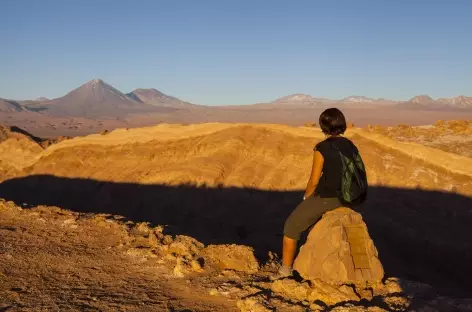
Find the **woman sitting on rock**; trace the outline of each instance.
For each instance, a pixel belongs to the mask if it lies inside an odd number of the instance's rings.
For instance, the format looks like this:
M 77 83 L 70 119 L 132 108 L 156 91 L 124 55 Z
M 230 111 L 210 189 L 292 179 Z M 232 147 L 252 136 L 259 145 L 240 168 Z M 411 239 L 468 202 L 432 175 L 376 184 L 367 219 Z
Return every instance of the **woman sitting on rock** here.
M 297 244 L 301 234 L 317 222 L 325 212 L 344 206 L 350 207 L 364 200 L 366 193 L 366 186 L 365 170 L 357 148 L 351 141 L 342 136 L 346 130 L 346 121 L 342 112 L 334 107 L 324 111 L 319 118 L 319 124 L 327 139 L 315 145 L 311 174 L 308 182 L 303 200 L 290 215 L 285 223 L 284 230 L 282 265 L 279 270 L 279 277 L 289 277 L 292 273 L 292 266 L 297 248 Z M 350 202 L 343 201 L 343 194 L 350 193 L 346 188 L 346 183 L 342 187 L 342 175 L 346 173 L 346 163 L 355 158 L 359 161 L 362 170 L 360 179 L 361 189 L 356 185 L 357 189 L 353 192 L 361 193 L 360 197 Z M 359 182 L 359 175 L 353 174 L 357 179 L 354 184 Z M 353 164 L 357 165 L 354 160 Z

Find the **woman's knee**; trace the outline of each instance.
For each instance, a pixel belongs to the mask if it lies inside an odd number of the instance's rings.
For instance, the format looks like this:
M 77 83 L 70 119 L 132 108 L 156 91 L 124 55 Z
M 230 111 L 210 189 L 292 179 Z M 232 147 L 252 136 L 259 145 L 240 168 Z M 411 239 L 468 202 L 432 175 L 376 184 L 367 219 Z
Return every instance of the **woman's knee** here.
M 299 240 L 302 233 L 312 226 L 320 219 L 322 215 L 327 209 L 325 202 L 325 200 L 315 196 L 310 196 L 308 199 L 299 204 L 288 218 L 285 223 L 284 228 L 284 235 L 292 239 Z
M 286 221 L 284 225 L 284 236 L 297 241 L 300 239 L 300 236 L 303 231 L 299 225 L 298 226 L 294 219 L 289 217 Z

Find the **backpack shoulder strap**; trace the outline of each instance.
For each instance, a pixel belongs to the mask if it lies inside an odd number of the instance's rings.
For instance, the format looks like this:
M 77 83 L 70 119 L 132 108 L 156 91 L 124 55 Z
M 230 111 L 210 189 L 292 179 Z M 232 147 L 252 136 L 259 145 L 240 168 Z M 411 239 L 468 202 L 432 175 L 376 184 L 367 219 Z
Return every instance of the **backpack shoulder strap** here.
M 343 156 L 345 156 L 344 153 L 342 153 L 338 147 L 336 147 L 334 143 L 330 142 L 330 144 L 336 151 L 337 149 L 337 152 Z
M 334 145 L 334 144 L 330 142 L 330 145 L 339 152 L 341 151 Z

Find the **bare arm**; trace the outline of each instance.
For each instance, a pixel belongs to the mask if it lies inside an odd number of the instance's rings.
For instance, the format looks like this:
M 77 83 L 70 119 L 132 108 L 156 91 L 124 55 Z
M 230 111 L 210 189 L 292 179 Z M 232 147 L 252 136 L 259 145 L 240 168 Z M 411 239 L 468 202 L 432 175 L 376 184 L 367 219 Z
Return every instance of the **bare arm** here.
M 319 151 L 315 151 L 314 153 L 311 173 L 307 185 L 304 198 L 307 198 L 313 194 L 319 182 L 319 180 L 322 174 L 322 170 L 324 161 L 324 159 L 322 155 Z

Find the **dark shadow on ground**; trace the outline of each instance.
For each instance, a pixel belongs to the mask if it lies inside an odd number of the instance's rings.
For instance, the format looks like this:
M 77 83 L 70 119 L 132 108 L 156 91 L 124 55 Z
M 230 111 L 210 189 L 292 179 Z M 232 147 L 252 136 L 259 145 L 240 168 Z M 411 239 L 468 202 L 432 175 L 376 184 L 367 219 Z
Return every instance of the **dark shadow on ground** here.
M 279 254 L 284 221 L 303 196 L 302 191 L 268 191 L 245 188 L 210 188 L 187 185 L 174 186 L 106 182 L 87 179 L 64 178 L 47 175 L 37 175 L 8 180 L 0 184 L 0 197 L 24 207 L 43 205 L 56 206 L 78 212 L 119 214 L 134 222 L 145 221 L 155 224 L 168 225 L 167 233 L 189 235 L 206 244 L 244 244 L 254 248 L 259 259 L 264 262 L 269 250 Z M 443 293 L 460 296 L 472 293 L 472 198 L 452 193 L 382 187 L 371 187 L 368 200 L 359 210 L 367 223 L 371 235 L 379 251 L 380 257 L 388 276 L 400 277 L 429 284 Z

